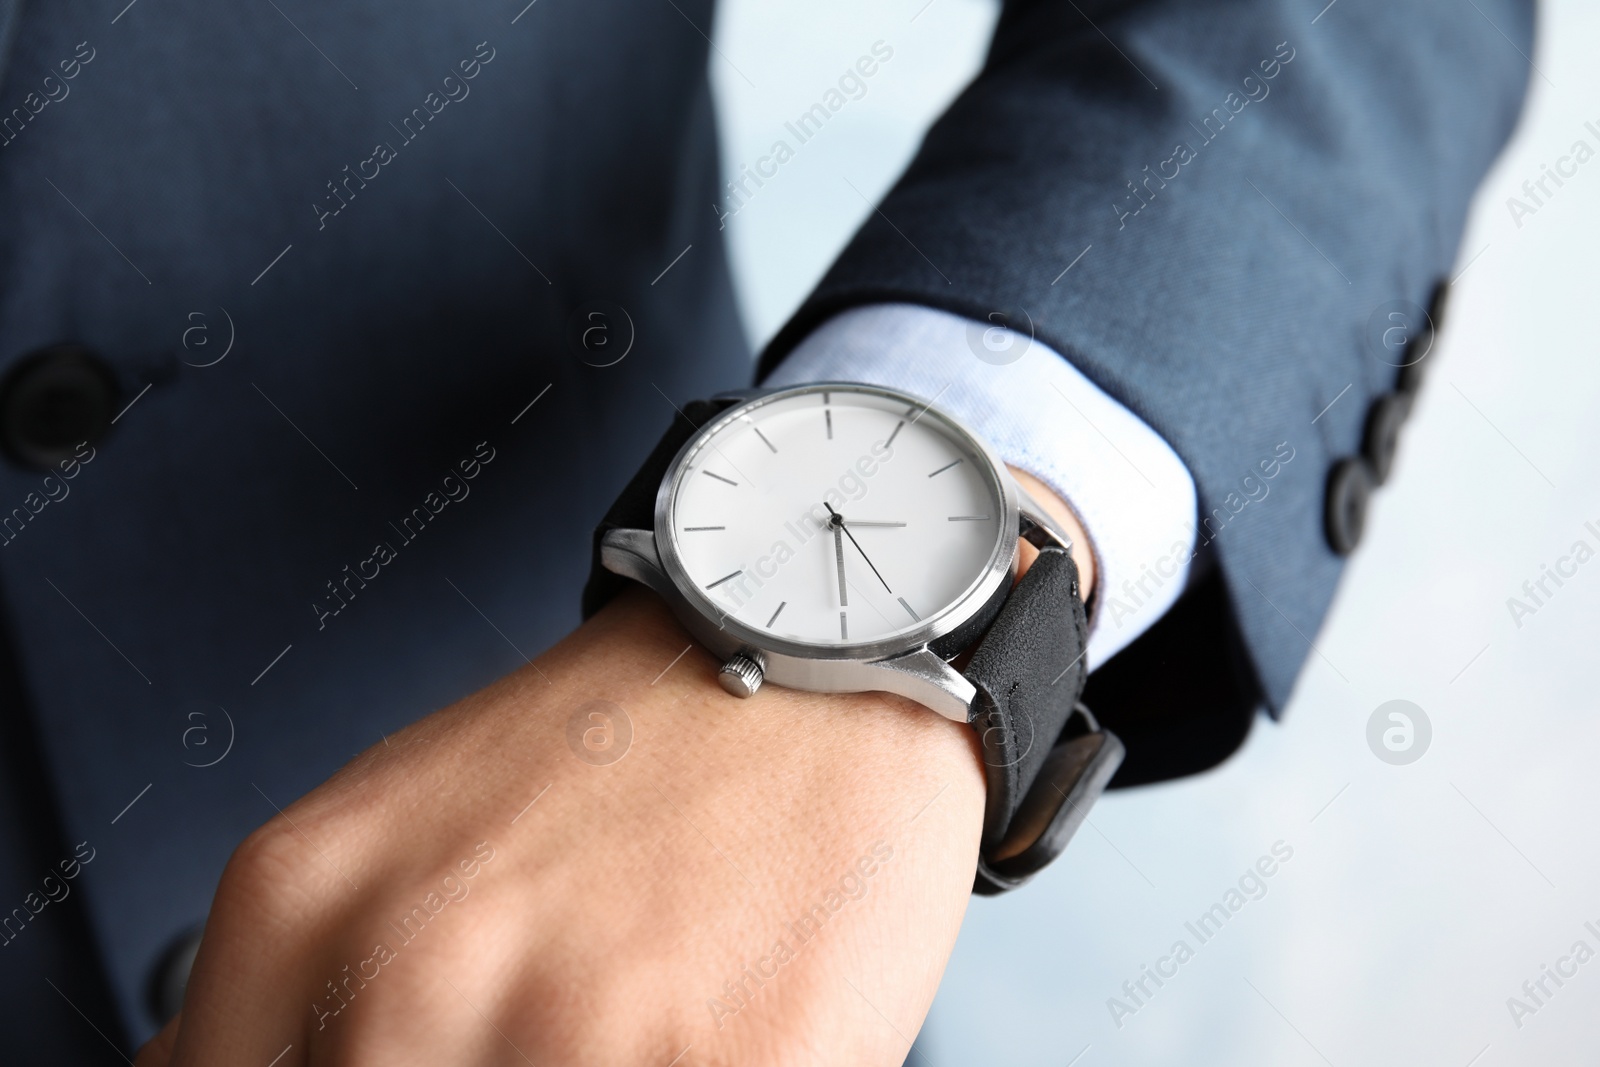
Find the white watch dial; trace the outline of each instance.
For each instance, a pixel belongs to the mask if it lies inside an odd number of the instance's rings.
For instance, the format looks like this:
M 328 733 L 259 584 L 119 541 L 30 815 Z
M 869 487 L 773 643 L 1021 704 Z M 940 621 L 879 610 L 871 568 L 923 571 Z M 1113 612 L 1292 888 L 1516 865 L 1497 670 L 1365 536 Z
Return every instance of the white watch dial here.
M 696 444 L 676 473 L 666 514 L 670 537 L 688 581 L 721 612 L 761 634 L 817 646 L 849 646 L 881 642 L 911 631 L 963 602 L 994 564 L 1008 520 L 998 473 L 983 451 L 940 414 L 910 399 L 861 387 L 830 385 L 756 402 Z

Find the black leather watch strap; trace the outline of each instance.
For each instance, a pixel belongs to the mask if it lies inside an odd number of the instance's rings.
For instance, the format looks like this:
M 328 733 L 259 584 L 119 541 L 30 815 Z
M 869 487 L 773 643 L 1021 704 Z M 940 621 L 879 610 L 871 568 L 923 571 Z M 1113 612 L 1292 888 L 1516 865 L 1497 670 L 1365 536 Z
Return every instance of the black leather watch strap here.
M 1060 854 L 1121 761 L 1123 749 L 1116 737 L 1102 729 L 1079 700 L 1087 675 L 1084 653 L 1088 624 L 1075 563 L 1066 550 L 1043 548 L 974 652 L 965 673 L 977 690 L 971 721 L 981 738 L 987 777 L 987 800 L 975 892 L 996 893 L 1018 886 Z

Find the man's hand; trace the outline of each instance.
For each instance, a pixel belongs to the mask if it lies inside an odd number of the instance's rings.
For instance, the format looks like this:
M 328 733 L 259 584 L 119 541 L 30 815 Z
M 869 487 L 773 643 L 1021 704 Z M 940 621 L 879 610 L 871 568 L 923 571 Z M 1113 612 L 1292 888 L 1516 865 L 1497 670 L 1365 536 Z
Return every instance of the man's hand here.
M 893 695 L 819 695 L 770 686 L 748 701 L 727 696 L 714 680 L 718 664 L 696 647 L 652 594 L 631 590 L 531 666 L 389 738 L 251 836 L 230 861 L 215 899 L 182 1014 L 140 1053 L 138 1067 L 333 1064 L 741 1065 L 805 1063 L 900 1064 L 931 1003 L 969 898 L 983 813 L 984 778 L 974 732 Z M 1075 527 L 1071 514 L 1035 482 L 1027 488 Z

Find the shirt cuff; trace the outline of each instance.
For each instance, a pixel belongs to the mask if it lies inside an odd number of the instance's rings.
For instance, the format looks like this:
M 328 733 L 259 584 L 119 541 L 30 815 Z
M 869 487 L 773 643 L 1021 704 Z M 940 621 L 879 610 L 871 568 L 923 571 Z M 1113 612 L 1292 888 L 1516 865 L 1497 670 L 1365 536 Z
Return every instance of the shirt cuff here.
M 1049 347 L 1025 334 L 920 305 L 890 303 L 857 307 L 829 319 L 802 341 L 762 383 L 772 387 L 832 380 L 884 385 L 931 401 L 971 427 L 1009 464 L 1040 478 L 1072 508 L 1087 532 L 1098 574 L 1085 659 L 1091 671 L 1128 645 L 1165 613 L 1185 588 L 1195 543 L 1196 490 L 1188 468 L 1163 438 Z

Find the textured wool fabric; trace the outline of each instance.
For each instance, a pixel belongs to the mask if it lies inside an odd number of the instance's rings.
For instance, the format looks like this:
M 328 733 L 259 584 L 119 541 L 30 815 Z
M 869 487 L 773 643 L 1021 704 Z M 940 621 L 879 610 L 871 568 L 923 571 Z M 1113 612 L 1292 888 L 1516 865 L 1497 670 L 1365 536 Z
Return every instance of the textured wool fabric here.
M 34 921 L 81 908 L 90 934 L 85 951 L 47 953 L 49 968 L 0 966 L 0 1022 L 10 1038 L 6 1062 L 78 1062 L 79 1028 L 116 1063 L 125 1062 L 72 1012 L 26 1015 L 49 977 L 87 1009 L 78 976 L 101 975 L 118 1009 L 95 1023 L 136 1043 L 155 1031 L 149 991 L 169 948 L 204 920 L 224 864 L 242 838 L 384 736 L 506 675 L 576 626 L 592 528 L 674 416 L 674 404 L 748 383 L 751 365 L 711 204 L 719 184 L 705 42 L 684 17 L 709 25 L 710 0 L 651 6 L 625 0 L 509 7 L 489 0 L 349 0 L 322 5 L 222 7 L 197 0 L 128 7 L 38 2 L 21 5 L 0 94 L 0 119 L 21 108 L 0 151 L 0 374 L 41 346 L 70 340 L 95 350 L 118 378 L 120 418 L 69 482 L 0 460 L 0 517 L 21 509 L 0 552 L 0 601 L 26 704 L 4 703 L 0 715 L 31 717 L 45 783 L 18 802 L 30 823 L 50 804 L 59 810 L 60 839 L 0 864 L 7 910 L 81 840 L 98 850 L 67 899 Z M 610 302 L 609 328 L 624 358 L 575 346 L 572 327 L 593 300 Z M 75 941 L 31 927 L 2 956 Z M 31 114 L 32 93 L 60 96 Z

